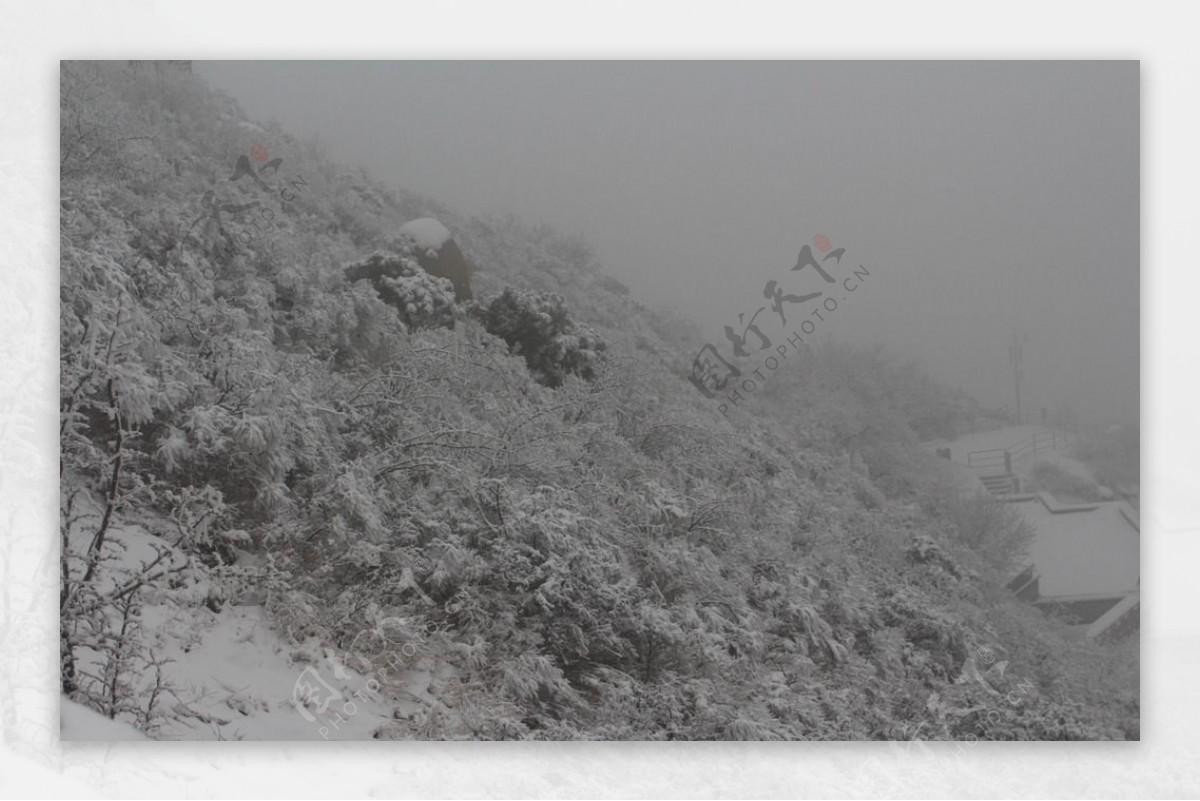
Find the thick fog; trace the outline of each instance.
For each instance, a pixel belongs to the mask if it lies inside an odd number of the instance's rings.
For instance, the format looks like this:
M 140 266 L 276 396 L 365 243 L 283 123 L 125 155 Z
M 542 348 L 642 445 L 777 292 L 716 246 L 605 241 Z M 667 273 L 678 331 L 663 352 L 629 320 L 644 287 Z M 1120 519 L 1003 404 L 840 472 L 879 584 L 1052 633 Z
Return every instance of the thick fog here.
M 1014 403 L 1009 347 L 1014 331 L 1025 337 L 1023 403 L 1035 405 L 1071 404 L 1086 417 L 1137 421 L 1139 377 L 1139 68 L 1137 62 L 196 62 L 196 71 L 259 120 L 277 119 L 297 137 L 320 136 L 336 160 L 366 167 L 387 183 L 421 192 L 475 215 L 506 211 L 582 235 L 596 247 L 599 259 L 645 303 L 671 305 L 703 325 L 712 342 L 723 343 L 722 327 L 763 305 L 763 285 L 773 278 L 786 285 L 800 248 L 822 233 L 847 254 L 833 270 L 841 278 L 862 263 L 872 275 L 821 329 L 821 336 L 885 344 L 922 362 L 935 376 L 996 407 Z

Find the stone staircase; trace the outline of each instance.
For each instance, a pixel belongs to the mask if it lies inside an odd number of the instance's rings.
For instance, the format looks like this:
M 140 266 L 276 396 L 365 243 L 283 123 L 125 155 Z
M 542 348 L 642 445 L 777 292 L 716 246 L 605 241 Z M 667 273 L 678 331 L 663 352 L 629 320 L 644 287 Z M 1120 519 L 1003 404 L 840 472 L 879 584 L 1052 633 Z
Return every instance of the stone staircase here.
M 1004 474 L 980 475 L 979 478 L 985 487 L 992 495 L 997 496 L 1015 494 L 1019 492 L 1019 479 L 1011 473 L 1002 473 Z
M 973 451 L 967 454 L 967 464 L 976 470 L 980 480 L 991 494 L 999 496 L 1019 493 L 1020 483 L 1013 469 L 1013 465 L 1036 455 L 1039 451 L 1056 450 L 1068 444 L 1070 434 L 1054 429 L 1034 432 L 1015 444 L 1006 448 L 996 448 Z

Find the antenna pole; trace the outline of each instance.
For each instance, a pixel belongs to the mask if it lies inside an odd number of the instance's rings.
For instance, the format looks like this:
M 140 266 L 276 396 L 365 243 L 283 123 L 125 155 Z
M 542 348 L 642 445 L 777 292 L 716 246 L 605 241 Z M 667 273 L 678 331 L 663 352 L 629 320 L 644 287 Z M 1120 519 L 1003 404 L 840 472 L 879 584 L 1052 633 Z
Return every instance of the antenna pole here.
M 1010 361 L 1013 365 L 1014 385 L 1016 405 L 1016 416 L 1015 418 L 1017 426 L 1022 424 L 1022 413 L 1020 389 L 1022 353 L 1022 348 L 1017 336 L 1015 328 L 1013 334 L 1013 343 L 1010 347 Z

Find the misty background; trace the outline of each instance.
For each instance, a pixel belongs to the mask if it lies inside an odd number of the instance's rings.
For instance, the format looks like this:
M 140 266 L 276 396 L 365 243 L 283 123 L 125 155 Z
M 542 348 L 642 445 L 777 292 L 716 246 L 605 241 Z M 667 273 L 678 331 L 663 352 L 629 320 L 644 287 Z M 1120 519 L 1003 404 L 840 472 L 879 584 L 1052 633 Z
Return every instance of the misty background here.
M 1137 423 L 1139 394 L 1139 71 L 1137 62 L 196 62 L 196 72 L 260 121 L 277 120 L 298 137 L 319 136 L 334 159 L 367 168 L 380 179 L 478 215 L 508 212 L 582 236 L 596 248 L 597 258 L 645 304 L 670 306 L 702 325 L 711 342 L 724 347 L 723 326 L 763 305 L 762 286 L 779 279 L 787 291 L 811 291 L 812 283 L 787 282 L 799 249 L 820 232 L 847 251 L 837 278 L 863 263 L 872 277 L 818 329 L 831 338 L 887 345 L 987 405 L 1012 407 L 1013 393 L 1008 351 L 1014 330 L 1026 336 L 1022 401 L 1035 406 L 1070 403 L 1086 418 Z

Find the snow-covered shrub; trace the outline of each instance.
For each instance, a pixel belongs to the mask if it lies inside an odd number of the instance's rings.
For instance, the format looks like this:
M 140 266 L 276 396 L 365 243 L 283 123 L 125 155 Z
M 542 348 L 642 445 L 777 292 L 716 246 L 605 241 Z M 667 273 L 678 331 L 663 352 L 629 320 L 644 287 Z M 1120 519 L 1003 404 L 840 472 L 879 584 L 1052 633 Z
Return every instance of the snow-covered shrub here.
M 947 527 L 949 539 L 953 542 L 967 547 L 1005 578 L 1027 561 L 1029 547 L 1036 535 L 1036 529 L 1013 507 L 982 492 L 972 496 L 962 496 L 952 492 L 944 492 L 926 503 L 933 514 Z
M 376 251 L 366 258 L 347 266 L 346 275 L 350 281 L 369 279 L 381 298 L 396 309 L 402 321 L 411 329 L 422 328 L 453 327 L 455 295 L 453 284 L 447 279 L 431 275 L 421 268 L 413 256 L 392 252 Z
M 503 339 L 514 353 L 523 356 L 531 373 L 545 386 L 560 387 L 566 375 L 575 374 L 587 380 L 593 380 L 606 344 L 595 331 L 586 326 L 576 325 L 569 316 L 563 298 L 556 294 L 513 291 L 510 287 L 485 306 L 475 306 L 474 313 L 488 332 Z
M 1053 462 L 1039 461 L 1032 466 L 1032 480 L 1025 489 L 1030 492 L 1048 492 L 1054 495 L 1059 501 L 1084 503 L 1102 500 L 1102 496 L 1095 482 L 1086 477 L 1069 472 Z
M 615 278 L 606 275 L 598 278 L 596 282 L 597 286 L 611 293 L 626 297 L 630 295 L 630 288 Z

